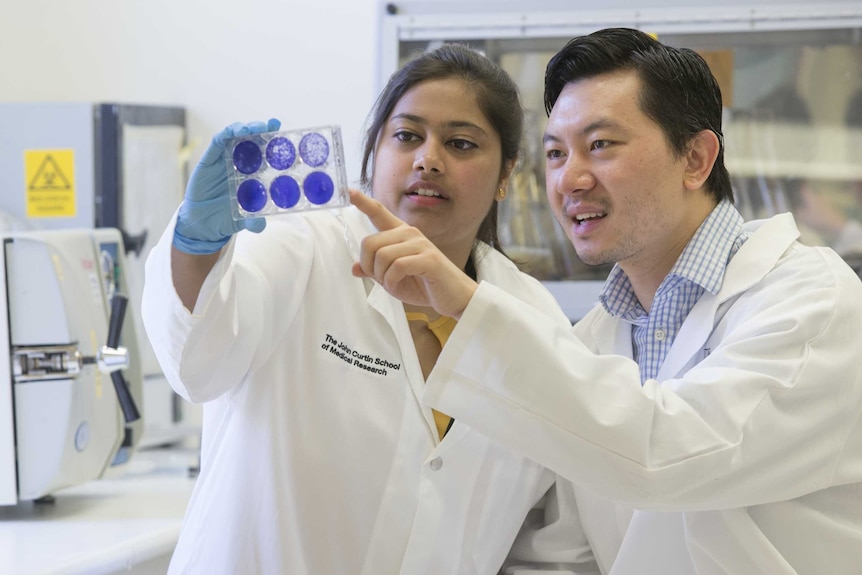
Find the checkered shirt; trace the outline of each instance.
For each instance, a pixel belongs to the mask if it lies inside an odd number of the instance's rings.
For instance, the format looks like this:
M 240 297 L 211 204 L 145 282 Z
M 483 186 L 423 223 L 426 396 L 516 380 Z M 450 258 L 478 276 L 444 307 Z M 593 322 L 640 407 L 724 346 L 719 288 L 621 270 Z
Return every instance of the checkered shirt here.
M 719 203 L 701 225 L 657 290 L 649 314 L 639 303 L 626 274 L 616 265 L 611 271 L 600 295 L 600 302 L 608 313 L 632 324 L 633 357 L 640 367 L 641 383 L 656 377 L 685 319 L 704 292 L 717 293 L 722 284 L 727 264 L 750 235 L 742 232 L 743 218 L 730 202 L 724 201 Z

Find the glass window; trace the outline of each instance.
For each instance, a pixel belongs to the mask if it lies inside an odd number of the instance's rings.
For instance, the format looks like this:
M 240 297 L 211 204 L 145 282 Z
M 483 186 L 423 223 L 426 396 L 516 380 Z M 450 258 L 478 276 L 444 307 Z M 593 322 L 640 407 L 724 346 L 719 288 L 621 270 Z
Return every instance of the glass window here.
M 697 50 L 709 63 L 722 88 L 725 107 L 724 127 L 727 165 L 731 174 L 737 206 L 746 219 L 762 218 L 784 211 L 793 211 L 805 243 L 831 246 L 855 266 L 862 262 L 862 54 L 862 29 L 805 29 L 795 29 L 740 32 L 659 34 L 659 39 L 668 44 Z M 526 38 L 450 38 L 471 45 L 502 65 L 520 86 L 526 111 L 524 155 L 501 211 L 501 239 L 507 252 L 522 268 L 544 280 L 601 280 L 608 274 L 609 266 L 587 266 L 580 261 L 559 227 L 555 223 L 545 200 L 544 161 L 540 142 L 546 121 L 542 100 L 544 64 L 570 37 Z M 403 40 L 399 43 L 399 61 L 448 39 L 444 36 L 431 42 Z

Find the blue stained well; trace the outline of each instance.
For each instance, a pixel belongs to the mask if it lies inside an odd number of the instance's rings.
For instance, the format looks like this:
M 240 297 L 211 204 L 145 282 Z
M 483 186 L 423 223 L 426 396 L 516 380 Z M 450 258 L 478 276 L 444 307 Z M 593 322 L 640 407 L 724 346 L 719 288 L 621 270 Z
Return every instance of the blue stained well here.
M 299 145 L 299 150 L 300 156 L 305 163 L 313 167 L 318 167 L 324 164 L 327 160 L 329 156 L 329 146 L 325 137 L 318 133 L 312 132 L 303 136 Z
M 256 143 L 250 140 L 246 140 L 239 143 L 234 147 L 233 154 L 233 161 L 234 165 L 238 171 L 244 174 L 251 174 L 257 171 L 261 167 L 262 161 L 262 154 L 260 149 Z
M 270 186 L 270 194 L 276 206 L 283 208 L 290 208 L 296 205 L 301 197 L 299 185 L 292 177 L 286 175 L 282 175 L 275 178 Z
M 303 182 L 304 191 L 306 196 L 311 203 L 319 205 L 327 203 L 332 198 L 334 191 L 334 184 L 331 178 L 325 172 L 315 171 L 308 175 Z
M 252 213 L 260 211 L 265 206 L 267 199 L 266 188 L 258 179 L 248 179 L 241 183 L 237 189 L 237 200 L 242 209 Z
M 288 139 L 284 137 L 278 136 L 269 141 L 266 148 L 266 159 L 270 166 L 278 170 L 286 170 L 292 166 L 296 158 L 296 151 L 292 142 Z

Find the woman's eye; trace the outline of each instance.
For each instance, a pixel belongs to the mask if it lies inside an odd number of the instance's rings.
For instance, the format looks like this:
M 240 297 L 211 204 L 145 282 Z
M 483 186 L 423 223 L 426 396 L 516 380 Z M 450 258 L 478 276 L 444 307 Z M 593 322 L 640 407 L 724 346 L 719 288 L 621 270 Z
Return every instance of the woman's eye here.
M 556 149 L 552 149 L 550 150 L 546 150 L 545 154 L 547 159 L 554 159 L 561 158 L 563 154 L 562 155 L 562 151 Z
M 396 132 L 395 132 L 394 136 L 398 141 L 403 142 L 409 142 L 416 141 L 419 137 L 414 133 L 407 131 L 401 130 Z
M 478 146 L 474 143 L 468 140 L 462 139 L 455 139 L 450 141 L 450 145 L 459 150 L 465 150 L 477 148 Z

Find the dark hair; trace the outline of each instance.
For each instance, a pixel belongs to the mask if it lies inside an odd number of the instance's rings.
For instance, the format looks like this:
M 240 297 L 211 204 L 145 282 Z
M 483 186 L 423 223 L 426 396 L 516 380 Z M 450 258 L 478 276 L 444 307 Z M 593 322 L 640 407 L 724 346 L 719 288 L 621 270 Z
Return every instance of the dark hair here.
M 548 115 L 564 87 L 571 82 L 619 70 L 633 70 L 638 73 L 643 87 L 639 97 L 640 109 L 660 126 L 672 149 L 680 156 L 686 152 L 693 138 L 703 130 L 710 130 L 716 134 L 720 143 L 719 153 L 706 183 L 708 190 L 717 201 L 734 199 L 729 175 L 724 163 L 724 144 L 721 130 L 722 110 L 722 98 L 719 86 L 708 65 L 702 57 L 691 49 L 668 47 L 641 31 L 625 28 L 609 28 L 570 40 L 549 62 L 546 68 L 544 102 Z
M 361 185 L 370 186 L 369 162 L 374 150 L 379 133 L 395 106 L 408 90 L 421 82 L 451 78 L 459 78 L 468 83 L 476 95 L 478 106 L 500 137 L 501 147 L 501 172 L 508 161 L 513 163 L 518 159 L 523 125 L 523 114 L 518 89 L 507 73 L 484 56 L 467 46 L 458 44 L 445 44 L 438 48 L 415 57 L 392 75 L 378 98 L 369 118 L 369 123 L 365 135 L 360 177 Z M 495 201 L 479 228 L 477 238 L 502 252 L 497 233 L 498 202 Z

